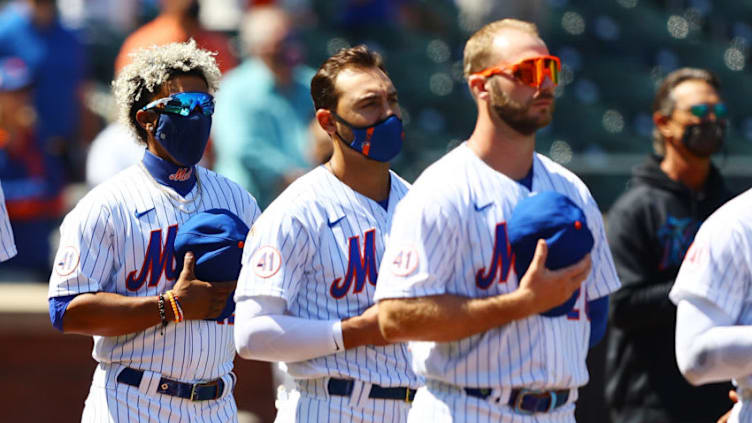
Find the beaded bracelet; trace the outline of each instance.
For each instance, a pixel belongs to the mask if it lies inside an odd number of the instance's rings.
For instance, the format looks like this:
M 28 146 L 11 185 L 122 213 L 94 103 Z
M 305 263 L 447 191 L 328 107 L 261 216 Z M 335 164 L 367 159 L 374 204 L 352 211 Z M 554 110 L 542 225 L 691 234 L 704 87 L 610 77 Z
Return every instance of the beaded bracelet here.
M 175 303 L 175 304 L 180 315 L 180 321 L 181 321 L 185 320 L 184 315 L 184 313 L 181 305 L 180 302 L 179 296 L 173 292 L 172 291 L 172 295 L 174 299 Z
M 167 322 L 165 310 L 165 301 L 164 297 L 161 293 L 158 297 L 158 306 L 161 322 L 160 335 L 164 335 L 164 328 L 167 324 Z
M 172 291 L 167 291 L 166 294 L 172 308 L 174 316 L 174 323 L 178 323 L 182 321 L 182 316 L 178 309 L 177 305 L 175 301 L 174 295 Z

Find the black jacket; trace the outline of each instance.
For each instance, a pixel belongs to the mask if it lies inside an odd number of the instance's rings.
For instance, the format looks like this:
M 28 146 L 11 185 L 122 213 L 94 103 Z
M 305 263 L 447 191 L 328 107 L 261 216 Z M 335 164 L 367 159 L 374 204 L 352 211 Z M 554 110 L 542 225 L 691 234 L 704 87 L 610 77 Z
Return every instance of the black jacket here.
M 635 168 L 628 190 L 617 200 L 608 215 L 607 235 L 618 273 L 623 287 L 612 295 L 610 311 L 610 331 L 606 362 L 606 398 L 614 423 L 699 423 L 714 422 L 732 406 L 728 396 L 731 384 L 714 384 L 694 388 L 680 374 L 675 357 L 675 330 L 676 308 L 667 298 L 683 258 L 701 223 L 714 211 L 732 197 L 717 169 L 712 168 L 703 193 L 697 193 L 680 183 L 672 180 L 660 169 L 660 157 L 654 156 Z

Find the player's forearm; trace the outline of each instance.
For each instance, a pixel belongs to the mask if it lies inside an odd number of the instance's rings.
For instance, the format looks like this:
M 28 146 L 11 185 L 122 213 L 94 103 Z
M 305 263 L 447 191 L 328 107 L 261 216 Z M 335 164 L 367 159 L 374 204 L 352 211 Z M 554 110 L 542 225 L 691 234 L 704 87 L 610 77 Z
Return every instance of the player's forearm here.
M 389 343 L 383 336 L 380 330 L 377 316 L 374 309 L 373 314 L 357 316 L 342 320 L 341 324 L 343 344 L 345 349 L 350 349 L 366 345 L 384 345 Z
M 694 385 L 724 381 L 752 374 L 752 361 L 748 359 L 752 354 L 752 326 L 734 326 L 735 320 L 714 304 L 699 298 L 693 298 L 679 302 L 677 314 L 676 341 L 676 356 L 679 369 L 688 381 Z
M 247 359 L 271 361 L 296 362 L 332 354 L 343 350 L 341 335 L 337 336 L 336 332 L 339 328 L 339 321 L 319 321 L 283 315 L 254 315 L 241 301 L 236 309 L 234 332 L 236 349 L 240 356 Z
M 63 332 L 68 333 L 105 336 L 118 336 L 138 332 L 161 323 L 157 296 L 137 297 L 130 297 L 112 293 L 99 292 L 82 294 L 75 297 L 67 307 L 63 320 Z M 166 320 L 171 321 L 173 316 L 169 303 L 165 303 Z
M 677 359 L 681 371 L 687 380 L 694 385 L 701 385 L 709 383 L 722 382 L 752 374 L 752 327 L 748 326 L 729 326 L 712 328 L 694 339 L 691 344 L 683 347 L 687 356 L 683 361 L 677 353 Z
M 410 340 L 445 342 L 456 341 L 526 317 L 533 313 L 532 300 L 525 292 L 518 290 L 509 294 L 480 298 L 471 298 L 448 294 L 435 296 L 405 299 L 386 299 L 379 302 L 379 324 L 382 333 L 387 340 L 394 342 L 402 342 Z

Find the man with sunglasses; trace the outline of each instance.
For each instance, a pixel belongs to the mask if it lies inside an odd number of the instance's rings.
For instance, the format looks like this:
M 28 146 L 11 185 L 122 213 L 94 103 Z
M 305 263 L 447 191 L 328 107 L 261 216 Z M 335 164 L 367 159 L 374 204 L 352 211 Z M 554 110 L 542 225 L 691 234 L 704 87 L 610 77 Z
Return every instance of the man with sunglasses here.
M 236 422 L 237 411 L 232 391 L 234 385 L 233 364 L 232 319 L 218 320 L 235 285 L 233 281 L 214 284 L 198 280 L 193 271 L 198 256 L 186 252 L 182 272 L 175 258 L 174 243 L 180 227 L 193 216 L 210 209 L 224 209 L 238 216 L 249 228 L 260 213 L 253 197 L 237 184 L 198 165 L 208 141 L 214 107 L 211 93 L 216 89 L 220 74 L 211 52 L 199 49 L 193 41 L 138 50 L 132 57 L 133 62 L 122 69 L 113 85 L 122 120 L 146 147 L 142 160 L 91 190 L 66 217 L 60 229 L 61 239 L 50 281 L 50 314 L 54 327 L 64 332 L 94 336 L 93 356 L 98 363 L 82 417 L 83 422 L 184 421 Z
M 703 69 L 681 68 L 667 75 L 658 89 L 653 104 L 653 146 L 655 153 L 634 169 L 629 188 L 616 202 L 609 212 L 608 234 L 609 242 L 623 287 L 612 297 L 611 330 L 608 341 L 606 397 L 614 423 L 689 422 L 715 421 L 729 406 L 727 394 L 730 384 L 717 384 L 698 388 L 690 386 L 680 374 L 674 354 L 674 341 L 676 310 L 668 296 L 685 255 L 701 223 L 731 197 L 721 175 L 711 162 L 710 156 L 721 149 L 727 125 L 727 111 L 720 93 L 720 84 L 715 75 Z
M 416 422 L 573 422 L 577 388 L 589 381 L 585 360 L 589 345 L 601 337 L 604 330 L 606 297 L 620 286 L 605 238 L 600 210 L 584 184 L 575 175 L 535 151 L 535 132 L 552 120 L 555 86 L 558 81 L 559 59 L 551 55 L 532 23 L 506 18 L 483 27 L 468 40 L 464 54 L 465 74 L 478 109 L 476 127 L 469 139 L 431 166 L 420 176 L 395 213 L 389 242 L 381 265 L 376 293 L 381 331 L 390 341 L 411 341 L 414 369 L 426 377 L 426 386 L 418 391 L 409 419 Z M 545 267 L 549 248 L 544 240 L 537 240 L 534 258 L 526 271 L 511 272 L 515 258 L 508 241 L 507 224 L 517 203 L 537 192 L 556 191 L 583 211 L 594 245 L 591 252 L 573 264 L 553 271 Z M 575 304 L 563 312 L 550 313 L 572 298 Z

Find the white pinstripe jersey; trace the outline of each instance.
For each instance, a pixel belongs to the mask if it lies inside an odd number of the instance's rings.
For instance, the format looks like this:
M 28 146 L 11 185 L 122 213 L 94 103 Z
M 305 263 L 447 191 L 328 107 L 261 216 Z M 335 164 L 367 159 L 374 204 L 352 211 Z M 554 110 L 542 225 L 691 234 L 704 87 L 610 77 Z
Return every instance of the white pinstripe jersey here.
M 61 227 L 61 240 L 50 281 L 49 298 L 91 292 L 109 292 L 127 296 L 155 296 L 171 288 L 179 277 L 173 255 L 173 242 L 179 226 L 195 213 L 214 208 L 228 209 L 236 214 L 250 227 L 260 213 L 253 197 L 240 186 L 226 178 L 196 165 L 198 182 L 184 199 L 195 202 L 182 206 L 192 213 L 180 211 L 165 192 L 167 188 L 156 183 L 141 165 L 133 165 L 90 191 L 65 218 Z M 226 322 L 191 320 L 180 323 L 169 323 L 161 336 L 159 324 L 140 332 L 119 336 L 94 336 L 93 356 L 99 363 L 118 363 L 138 369 L 153 371 L 174 379 L 190 382 L 214 379 L 226 374 L 232 369 L 235 352 L 232 327 Z
M 711 215 L 702 225 L 685 257 L 669 296 L 675 304 L 693 296 L 707 299 L 734 319 L 736 325 L 752 325 L 752 218 L 752 190 L 748 190 L 725 204 Z M 748 389 L 752 388 L 752 375 L 735 381 L 740 388 Z M 748 417 L 752 414 L 752 402 L 745 401 L 745 412 Z
M 530 194 L 527 188 L 489 167 L 463 143 L 427 169 L 418 179 L 396 211 L 389 244 L 381 267 L 376 299 L 417 297 L 431 295 L 452 294 L 478 298 L 508 293 L 518 288 L 518 279 L 514 272 L 511 252 L 506 235 L 506 221 L 519 200 Z M 582 386 L 588 379 L 585 360 L 588 349 L 590 324 L 584 311 L 585 301 L 601 297 L 617 289 L 620 285 L 606 241 L 599 209 L 586 187 L 575 175 L 545 157 L 536 154 L 533 159 L 533 192 L 553 190 L 567 195 L 585 212 L 595 243 L 592 255 L 593 270 L 586 281 L 573 311 L 568 315 L 552 318 L 534 315 L 455 342 L 411 342 L 414 369 L 425 377 L 460 386 L 477 387 L 498 387 L 561 388 Z
M 320 165 L 293 183 L 266 209 L 250 232 L 244 249 L 243 266 L 236 291 L 236 300 L 250 296 L 272 296 L 286 299 L 289 314 L 294 316 L 319 320 L 337 320 L 359 315 L 372 305 L 378 270 L 395 207 L 408 190 L 408 184 L 392 171 L 388 210 L 384 210 L 378 203 L 352 190 Z M 312 378 L 328 376 L 351 378 L 384 386 L 419 386 L 418 379 L 410 368 L 408 351 L 405 343 L 385 346 L 363 346 L 301 362 L 288 363 L 288 371 L 294 378 Z
M 2 186 L 0 184 L 0 262 L 7 260 L 16 255 L 16 249 L 11 226 L 8 217 L 8 213 L 5 204 L 4 194 L 2 190 Z

